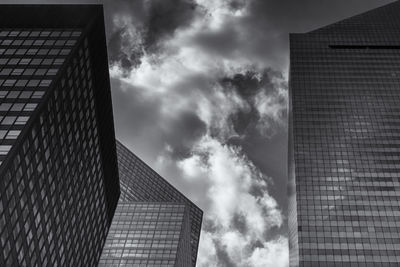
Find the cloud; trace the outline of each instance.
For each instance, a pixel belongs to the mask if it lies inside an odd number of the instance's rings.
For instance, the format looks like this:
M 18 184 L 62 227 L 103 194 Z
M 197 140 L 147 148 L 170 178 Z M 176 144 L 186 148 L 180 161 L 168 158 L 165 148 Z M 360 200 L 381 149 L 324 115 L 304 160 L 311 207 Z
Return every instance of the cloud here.
M 178 108 L 170 111 L 165 109 L 172 104 L 173 99 L 164 99 L 156 94 L 149 94 L 146 87 L 140 87 L 124 81 L 114 76 L 111 80 L 113 91 L 113 97 L 116 127 L 120 137 L 128 145 L 135 144 L 135 150 L 147 152 L 143 155 L 145 159 L 156 158 L 161 151 L 166 151 L 172 158 L 182 158 L 187 157 L 193 144 L 202 137 L 206 130 L 206 125 L 198 116 L 196 112 L 185 107 Z
M 206 195 L 209 199 L 208 215 L 214 222 L 222 227 L 229 228 L 233 222 L 237 221 L 237 215 L 244 216 L 247 223 L 252 226 L 252 231 L 256 231 L 258 235 L 264 231 L 268 224 L 279 226 L 282 222 L 282 218 L 278 210 L 275 200 L 269 197 L 267 187 L 268 178 L 257 170 L 257 168 L 241 153 L 239 149 L 222 144 L 218 141 L 210 137 L 205 136 L 192 151 L 193 155 L 192 157 L 178 162 L 178 166 L 182 169 L 184 174 L 192 179 L 208 179 L 210 185 Z M 263 188 L 261 195 L 252 195 L 251 192 L 252 187 Z
M 173 34 L 176 29 L 187 26 L 192 20 L 196 13 L 197 4 L 193 1 L 189 0 L 154 0 L 148 2 L 147 11 L 148 9 L 147 26 L 147 32 L 145 40 L 145 45 L 147 49 L 154 49 L 158 44 L 160 40 Z
M 191 150 L 196 141 L 204 135 L 206 131 L 206 125 L 194 112 L 187 111 L 180 113 L 178 118 L 171 120 L 171 123 L 168 124 L 168 127 L 165 131 L 165 139 L 168 144 L 170 149 L 173 154 L 171 156 L 174 158 L 186 158 L 191 152 Z
M 161 47 L 160 42 L 167 38 L 171 37 L 178 28 L 183 28 L 189 25 L 198 12 L 196 3 L 191 0 L 160 0 L 138 1 L 108 0 L 105 5 L 107 11 L 105 16 L 106 20 L 109 51 L 110 66 L 118 65 L 122 70 L 124 75 L 128 75 L 131 70 L 141 64 L 141 58 L 146 53 L 154 53 Z
M 247 135 L 256 128 L 260 134 L 266 137 L 271 137 L 280 127 L 284 125 L 286 121 L 287 103 L 287 85 L 281 73 L 270 69 L 265 69 L 261 74 L 253 71 L 248 71 L 244 74 L 236 74 L 232 77 L 226 77 L 221 80 L 223 87 L 228 90 L 234 90 L 246 103 L 246 107 L 231 115 L 230 119 L 236 132 L 240 135 Z
M 140 42 L 141 38 L 140 33 L 133 28 L 128 25 L 129 21 L 123 21 L 121 17 L 121 23 L 120 21 L 121 26 L 115 29 L 115 30 L 111 35 L 108 42 L 109 55 L 109 60 L 111 65 L 119 65 L 122 70 L 124 70 L 124 73 L 129 73 L 133 68 L 138 67 L 141 63 L 141 58 L 145 52 L 142 49 L 142 43 Z
M 117 1 L 109 1 L 110 8 L 107 17 L 114 105 L 118 137 L 139 155 L 205 211 L 198 258 L 198 266 L 268 266 L 281 267 L 288 266 L 287 238 L 285 233 L 286 173 L 287 113 L 288 32 L 300 32 L 314 29 L 316 24 L 323 25 L 362 9 L 368 9 L 377 3 L 372 0 L 305 1 L 287 0 L 281 2 L 269 0 L 177 0 Z
M 270 179 L 258 171 L 256 167 L 243 155 L 239 149 L 224 145 L 210 137 L 204 137 L 192 151 L 193 157 L 178 162 L 179 167 L 183 172 L 184 176 L 191 180 L 206 180 L 209 185 L 205 195 L 208 205 L 205 215 L 199 254 L 199 266 L 262 266 L 256 261 L 262 259 L 260 262 L 274 262 L 279 266 L 286 266 L 288 259 L 283 258 L 277 263 L 273 252 L 279 252 L 282 257 L 287 249 L 286 238 L 281 236 L 277 237 L 273 240 L 269 240 L 269 232 L 275 227 L 280 227 L 283 222 L 283 217 L 277 203 L 268 193 L 268 183 Z M 253 193 L 253 188 L 259 188 L 257 194 Z M 202 248 L 207 246 L 207 250 Z
M 283 238 L 278 238 L 278 239 L 264 243 L 262 247 L 255 248 L 250 258 L 247 265 L 256 267 L 275 266 L 277 267 L 282 266 L 288 266 L 288 260 L 289 256 L 288 251 L 288 244 L 287 239 Z
M 250 159 L 251 149 L 243 149 L 243 142 L 252 142 L 257 135 L 265 143 L 277 133 L 285 120 L 286 98 L 286 85 L 283 73 L 272 69 L 267 61 L 253 60 L 258 55 L 245 53 L 248 45 L 241 23 L 248 14 L 249 1 L 203 1 L 196 1 L 194 8 L 164 29 L 155 22 L 157 30 L 150 30 L 150 19 L 146 17 L 131 18 L 123 13 L 119 16 L 113 16 L 114 35 L 110 37 L 109 46 L 115 51 L 110 54 L 112 59 L 111 70 L 116 128 L 118 138 L 197 204 L 205 211 L 204 224 L 199 251 L 199 266 L 255 266 L 255 259 L 266 257 L 265 261 L 271 260 L 271 253 L 281 245 L 284 251 L 286 238 L 277 232 L 285 223 L 282 209 L 270 193 L 275 183 L 271 177 L 261 171 Z M 148 31 L 155 32 L 157 37 L 152 42 L 156 48 L 149 48 Z M 155 14 L 168 13 L 169 7 L 157 7 Z M 181 8 L 186 9 L 189 2 L 185 1 Z

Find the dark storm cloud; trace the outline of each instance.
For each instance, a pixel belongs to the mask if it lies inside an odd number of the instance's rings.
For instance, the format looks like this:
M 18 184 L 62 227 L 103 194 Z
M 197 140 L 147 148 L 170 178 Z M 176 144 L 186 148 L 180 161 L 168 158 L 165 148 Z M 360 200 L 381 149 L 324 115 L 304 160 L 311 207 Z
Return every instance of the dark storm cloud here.
M 239 10 L 245 7 L 245 2 L 243 1 L 235 0 L 231 0 L 229 3 L 229 7 L 234 10 Z
M 235 132 L 241 136 L 246 135 L 249 129 L 255 128 L 260 118 L 259 112 L 257 111 L 255 107 L 251 106 L 249 110 L 240 110 L 230 116 L 230 121 L 232 122 Z
M 159 48 L 159 42 L 166 38 L 171 37 L 177 28 L 188 26 L 196 14 L 197 10 L 197 6 L 193 0 L 161 0 L 139 1 L 125 1 L 121 0 L 113 1 L 110 0 L 105 2 L 106 8 L 107 31 L 108 39 L 110 65 L 119 64 L 123 69 L 126 76 L 130 71 L 141 64 L 141 58 L 146 50 L 149 53 L 156 52 Z M 118 20 L 125 18 L 124 23 Z M 135 32 L 131 32 L 133 27 Z
M 232 226 L 237 230 L 244 235 L 246 235 L 247 231 L 248 231 L 248 227 L 246 222 L 246 218 L 243 214 L 237 213 L 235 213 L 232 219 Z
M 206 132 L 206 125 L 198 116 L 194 111 L 184 110 L 175 113 L 171 116 L 162 111 L 163 104 L 159 98 L 146 95 L 146 88 L 134 88 L 132 85 L 117 79 L 111 79 L 113 90 L 113 97 L 115 120 L 117 127 L 117 133 L 126 144 L 131 144 L 134 139 L 138 140 L 144 136 L 148 136 L 150 144 L 146 147 L 147 153 L 146 157 L 150 156 L 154 157 L 167 146 L 169 147 L 169 156 L 175 160 L 183 159 L 190 156 L 191 149 L 196 143 Z M 144 144 L 136 143 L 135 146 L 140 148 Z
M 265 69 L 261 74 L 254 71 L 248 71 L 244 74 L 240 73 L 233 75 L 233 77 L 226 77 L 221 80 L 221 84 L 225 90 L 234 90 L 247 104 L 247 108 L 238 110 L 236 113 L 231 114 L 230 120 L 237 134 L 242 135 L 251 134 L 251 131 L 255 129 L 262 118 L 260 112 L 256 106 L 257 95 L 262 91 L 267 97 L 275 93 L 279 90 L 278 85 L 273 83 L 272 79 L 283 79 L 283 75 L 279 71 L 275 71 L 271 69 Z M 274 99 L 282 108 L 279 120 L 285 120 L 286 116 L 286 99 L 283 97 L 274 97 Z
M 145 45 L 146 49 L 155 49 L 159 41 L 166 37 L 171 36 L 177 28 L 188 26 L 195 15 L 197 5 L 194 1 L 190 0 L 153 0 L 149 2 L 147 25 L 147 31 L 145 41 Z
M 256 186 L 254 185 L 250 188 L 249 193 L 252 195 L 256 197 L 262 197 L 264 193 L 267 189 L 266 187 Z
M 232 260 L 226 251 L 226 248 L 221 244 L 217 241 L 213 242 L 215 243 L 217 258 L 218 256 L 220 266 L 227 267 L 237 267 L 238 265 L 232 261 Z
M 204 231 L 211 232 L 216 232 L 217 230 L 217 225 L 215 225 L 215 222 L 211 220 L 204 220 L 202 223 L 202 228 Z
M 191 153 L 193 147 L 198 140 L 205 134 L 207 129 L 205 123 L 193 112 L 185 111 L 180 114 L 176 119 L 172 120 L 168 131 L 164 133 L 166 142 L 171 146 L 172 152 L 171 156 L 175 159 L 181 159 L 189 157 Z
M 241 52 L 239 48 L 241 46 L 239 29 L 233 24 L 226 24 L 222 29 L 216 30 L 205 30 L 199 33 L 190 40 L 190 44 L 203 50 L 207 51 L 208 53 L 229 58 L 230 57 L 234 56 L 235 52 Z
M 226 77 L 221 80 L 221 84 L 225 89 L 230 90 L 234 90 L 246 101 L 250 108 L 244 109 L 240 109 L 235 113 L 230 115 L 230 120 L 236 133 L 240 135 L 245 135 L 247 129 L 255 127 L 260 118 L 260 114 L 254 106 L 254 97 L 259 91 L 264 89 L 263 86 L 265 79 L 262 78 L 261 81 L 256 77 L 257 73 L 248 70 L 245 74 L 237 74 L 232 77 Z
M 225 87 L 232 88 L 238 92 L 238 94 L 247 99 L 252 96 L 258 93 L 258 91 L 262 89 L 264 84 L 268 83 L 271 84 L 269 80 L 264 78 L 264 77 L 268 78 L 267 70 L 261 79 L 256 76 L 259 74 L 253 71 L 248 71 L 244 74 L 236 74 L 232 77 L 226 77 L 221 80 L 221 84 Z
M 108 45 L 109 50 L 108 57 L 111 64 L 119 63 L 123 70 L 125 70 L 124 74 L 128 75 L 130 71 L 134 68 L 138 67 L 141 63 L 141 58 L 143 55 L 143 49 L 139 46 L 132 46 L 131 41 L 127 32 L 127 26 L 117 29 L 111 34 L 109 38 Z M 129 49 L 125 48 L 129 47 Z

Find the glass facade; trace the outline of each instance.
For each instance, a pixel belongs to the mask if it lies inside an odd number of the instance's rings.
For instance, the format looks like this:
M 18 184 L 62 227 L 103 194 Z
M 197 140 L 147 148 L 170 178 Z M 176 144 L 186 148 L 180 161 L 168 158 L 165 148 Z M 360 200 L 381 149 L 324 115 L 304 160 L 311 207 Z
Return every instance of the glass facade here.
M 290 39 L 290 78 L 289 191 L 290 266 L 312 267 L 327 266 L 353 267 L 376 266 L 400 266 L 400 211 L 399 207 L 400 193 L 400 38 L 400 1 L 305 34 L 291 34 Z
M 45 92 L 58 72 L 59 69 L 71 51 L 81 33 L 81 30 L 55 29 L 37 29 L 33 30 L 13 29 L 0 30 L 0 137 L 0 165 L 6 156 L 20 134 L 27 121 L 42 99 Z
M 150 202 L 132 202 L 128 203 L 120 202 L 118 205 L 113 222 L 107 237 L 107 241 L 103 251 L 99 267 L 122 266 L 151 266 L 170 267 L 181 266 L 183 267 L 191 265 L 189 233 L 189 222 L 188 209 L 184 204 L 174 203 Z
M 111 110 L 109 82 L 103 77 L 107 67 L 107 58 L 105 52 L 105 44 L 103 14 L 101 6 L 20 6 L 6 5 L 0 7 L 0 151 L 0 266 L 97 266 L 119 195 L 119 186 L 112 113 L 100 117 L 100 110 Z M 76 20 L 76 15 L 88 20 Z M 110 157 L 116 159 L 105 161 Z
M 181 226 L 181 236 L 186 240 L 182 246 L 184 247 L 188 244 L 188 250 L 184 253 L 179 249 L 172 252 L 169 248 L 165 247 L 166 251 L 162 253 L 162 247 L 148 247 L 149 250 L 145 256 L 137 257 L 131 256 L 128 262 L 145 262 L 150 259 L 146 266 L 195 266 L 202 219 L 202 211 L 182 194 L 130 151 L 123 145 L 117 141 L 117 154 L 120 178 L 121 194 L 120 200 L 118 206 L 126 205 L 129 206 L 134 206 L 142 202 L 157 207 L 167 208 L 166 203 L 179 207 L 185 207 L 185 213 L 184 220 L 187 220 L 187 226 Z M 105 267 L 113 261 L 114 266 L 128 266 L 125 260 L 118 261 L 110 252 L 114 238 L 113 234 L 109 234 L 106 243 L 106 248 L 102 255 L 101 262 Z M 138 250 L 142 251 L 142 247 L 132 246 L 130 255 L 138 255 Z M 120 223 L 118 215 L 113 221 L 112 228 L 117 228 Z M 129 235 L 125 243 L 129 244 L 136 241 Z M 173 253 L 177 260 L 168 259 L 163 256 L 167 255 L 172 255 Z M 114 254 L 121 254 L 122 247 L 114 249 Z M 170 217 L 170 224 L 176 224 L 174 218 Z M 128 216 L 135 217 L 134 210 L 130 209 L 131 214 Z M 153 216 L 153 226 L 156 227 L 157 221 Z M 151 244 L 153 237 L 149 236 L 147 241 Z M 185 263 L 187 256 L 190 259 L 189 264 Z M 135 227 L 131 227 L 131 231 L 136 232 Z M 169 221 L 168 215 L 163 220 Z M 160 208 L 161 215 L 165 212 Z M 117 214 L 121 210 L 118 208 Z

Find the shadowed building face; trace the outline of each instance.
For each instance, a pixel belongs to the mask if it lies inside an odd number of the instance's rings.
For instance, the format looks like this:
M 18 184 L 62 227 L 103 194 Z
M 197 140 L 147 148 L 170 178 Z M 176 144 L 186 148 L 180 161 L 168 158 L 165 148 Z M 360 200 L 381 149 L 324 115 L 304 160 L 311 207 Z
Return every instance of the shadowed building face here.
M 290 266 L 397 266 L 400 259 L 399 213 L 400 185 L 400 164 L 399 128 L 400 74 L 399 70 L 400 58 L 400 2 L 394 3 L 305 34 L 292 34 L 290 40 L 291 59 L 290 68 L 290 117 L 289 166 L 290 182 L 289 187 L 290 203 L 289 207 L 290 249 Z
M 104 31 L 103 12 L 101 6 L 49 6 L 45 5 L 27 6 L 1 5 L 0 10 L 0 216 L 0 266 L 97 266 L 119 195 L 119 186 L 112 112 Z

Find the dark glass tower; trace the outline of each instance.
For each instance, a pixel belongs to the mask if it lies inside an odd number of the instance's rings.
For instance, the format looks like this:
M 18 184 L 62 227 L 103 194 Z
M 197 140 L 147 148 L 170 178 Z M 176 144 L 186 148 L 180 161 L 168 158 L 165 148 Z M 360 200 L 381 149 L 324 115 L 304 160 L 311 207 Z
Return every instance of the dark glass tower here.
M 400 64 L 400 1 L 305 34 L 291 34 L 290 39 L 290 104 L 289 177 L 290 215 L 289 219 L 290 237 L 290 266 L 314 267 L 319 266 L 363 267 L 368 266 L 399 266 L 400 258 Z
M 103 11 L 101 6 L 33 5 L 0 5 L 0 266 L 97 266 L 119 197 L 119 184 L 107 59 L 105 40 Z
M 121 195 L 117 209 L 100 262 L 100 266 L 161 266 L 182 267 L 195 266 L 202 219 L 202 211 L 182 194 L 124 146 L 117 140 L 117 154 L 120 177 Z

